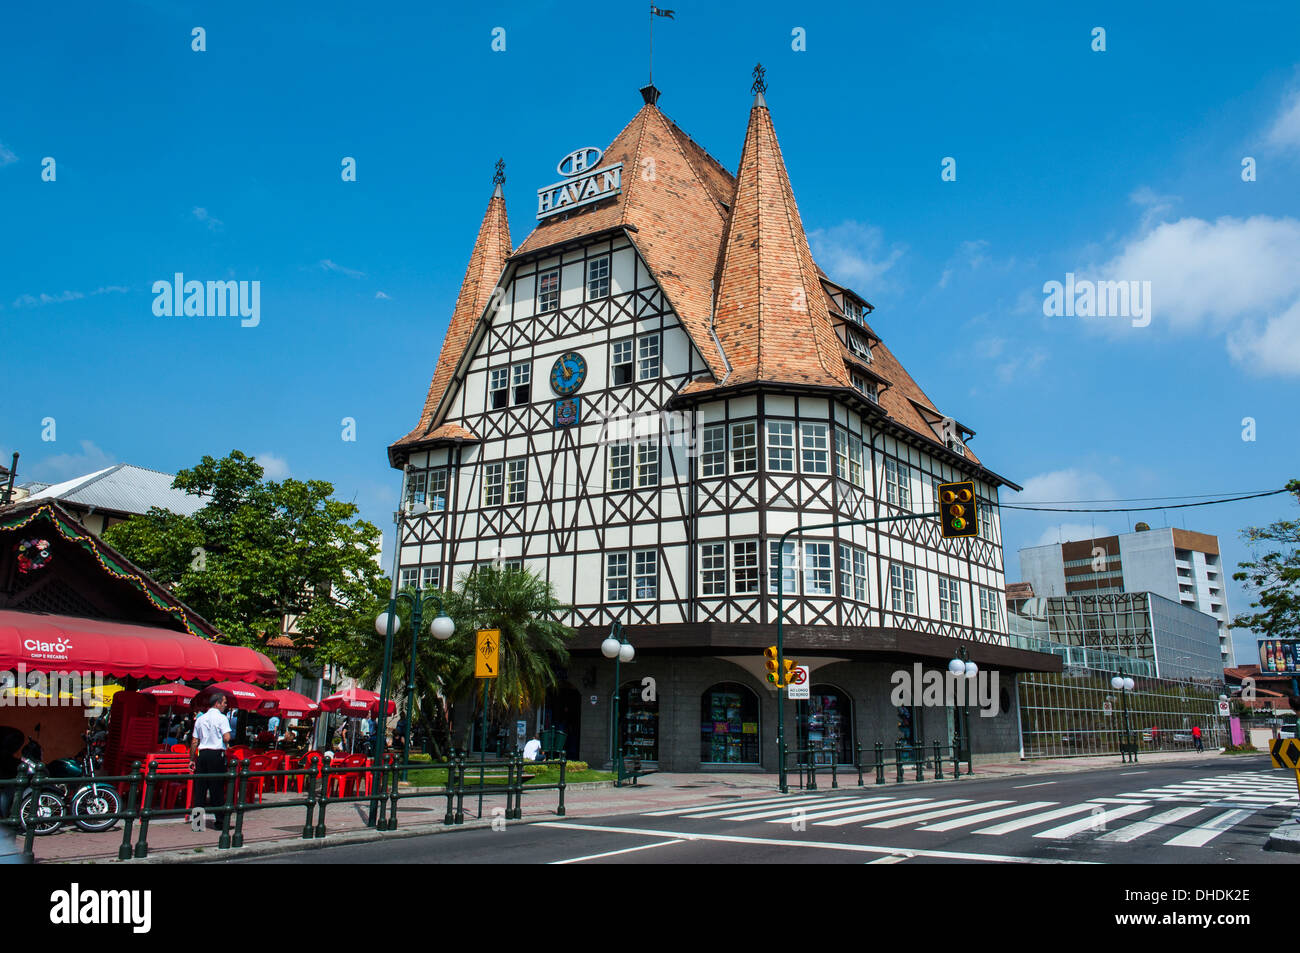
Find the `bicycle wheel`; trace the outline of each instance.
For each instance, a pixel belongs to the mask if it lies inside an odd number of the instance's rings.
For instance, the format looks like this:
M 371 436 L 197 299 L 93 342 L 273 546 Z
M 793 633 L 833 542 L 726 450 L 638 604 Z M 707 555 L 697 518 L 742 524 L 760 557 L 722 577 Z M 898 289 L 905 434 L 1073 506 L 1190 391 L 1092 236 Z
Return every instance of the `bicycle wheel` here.
M 96 784 L 84 788 L 73 797 L 71 814 L 76 815 L 95 815 L 96 817 L 78 818 L 74 822 L 79 829 L 89 832 L 102 832 L 114 828 L 118 822 L 116 815 L 121 811 L 121 802 L 118 794 L 111 786 Z M 100 814 L 108 817 L 99 818 Z
M 32 794 L 25 795 L 19 808 L 19 820 L 20 830 L 25 833 L 31 827 L 35 835 L 40 836 L 51 834 L 62 828 L 65 811 L 65 803 L 58 795 L 47 792 L 41 792 L 38 804 Z

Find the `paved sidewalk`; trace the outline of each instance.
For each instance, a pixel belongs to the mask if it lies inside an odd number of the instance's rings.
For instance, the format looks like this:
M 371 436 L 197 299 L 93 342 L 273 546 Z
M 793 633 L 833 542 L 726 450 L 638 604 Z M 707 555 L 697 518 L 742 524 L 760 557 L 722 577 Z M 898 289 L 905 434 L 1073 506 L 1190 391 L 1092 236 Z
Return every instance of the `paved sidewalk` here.
M 596 817 L 686 806 L 709 801 L 760 797 L 774 793 L 778 782 L 776 774 L 748 773 L 665 773 L 646 776 L 637 784 L 615 788 L 611 782 L 569 785 L 564 799 L 568 818 Z M 1184 763 L 1213 769 L 1215 762 L 1234 757 L 1207 750 L 1203 755 L 1192 752 L 1160 752 L 1139 755 L 1139 765 L 1121 763 L 1119 756 L 977 763 L 971 780 L 1028 775 L 1113 770 L 1134 771 L 1148 764 Z M 292 850 L 313 844 L 301 837 L 306 815 L 304 806 L 258 808 L 245 814 L 243 829 L 245 848 Z M 147 834 L 151 860 L 231 856 L 241 851 L 218 851 L 216 830 L 192 831 L 189 822 L 178 818 L 152 821 Z M 120 824 L 114 831 L 96 835 L 69 829 L 35 840 L 37 862 L 116 861 L 123 830 Z M 447 804 L 445 795 L 431 793 L 401 800 L 398 833 L 426 833 L 442 828 Z M 329 805 L 326 815 L 328 833 L 325 843 L 365 836 L 382 837 L 365 826 L 368 801 Z M 530 791 L 526 786 L 522 804 L 523 822 L 554 818 L 559 795 L 555 790 Z M 504 809 L 504 795 L 484 796 L 483 823 L 491 823 L 495 809 Z M 478 796 L 467 792 L 464 803 L 466 826 L 476 826 Z M 839 771 L 839 787 L 857 787 L 857 771 Z M 943 781 L 932 780 L 932 768 L 922 784 L 951 784 L 951 764 L 945 764 Z M 831 779 L 829 770 L 818 770 L 818 790 L 829 791 Z M 266 804 L 295 799 L 297 795 L 267 795 Z M 875 786 L 874 771 L 864 771 L 863 785 Z M 886 769 L 886 787 L 896 786 L 894 770 Z M 790 774 L 792 788 L 797 787 L 798 773 Z M 904 777 L 915 778 L 914 769 L 908 768 Z M 914 787 L 919 783 L 909 779 L 904 786 Z M 138 824 L 131 839 L 138 841 Z

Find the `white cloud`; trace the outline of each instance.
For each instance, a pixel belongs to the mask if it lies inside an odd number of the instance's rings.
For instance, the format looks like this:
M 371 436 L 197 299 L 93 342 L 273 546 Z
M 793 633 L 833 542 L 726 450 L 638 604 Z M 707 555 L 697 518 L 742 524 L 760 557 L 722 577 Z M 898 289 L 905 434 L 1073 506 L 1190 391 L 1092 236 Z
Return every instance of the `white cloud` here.
M 1226 335 L 1229 353 L 1243 366 L 1268 374 L 1300 374 L 1300 344 L 1295 343 L 1295 332 L 1300 323 L 1300 220 L 1259 215 L 1244 219 L 1223 216 L 1213 222 L 1191 217 L 1145 229 L 1098 271 L 1109 280 L 1151 281 L 1151 324 L 1182 332 L 1205 331 Z M 1117 322 L 1115 328 L 1127 326 L 1127 322 Z
M 1112 487 L 1105 478 L 1096 473 L 1072 468 L 1040 474 L 1027 479 L 1024 484 L 1024 490 L 1010 500 L 1016 504 L 1031 503 L 1051 503 L 1064 501 L 1110 499 L 1115 497 Z
M 64 303 L 82 299 L 88 296 L 93 296 L 110 293 L 126 293 L 130 288 L 116 285 L 97 288 L 88 295 L 77 291 L 65 290 L 57 294 L 40 293 L 39 295 L 25 294 L 19 296 L 11 305 L 15 308 L 29 308 L 52 304 Z
M 224 223 L 220 220 L 210 215 L 206 208 L 196 207 L 191 210 L 194 218 L 207 225 L 210 230 L 215 231 L 219 230 Z
M 1287 150 L 1291 149 L 1300 150 L 1300 87 L 1291 91 L 1284 99 L 1280 109 L 1266 137 L 1267 144 L 1276 149 Z
M 49 457 L 32 465 L 31 479 L 43 482 L 55 483 L 101 470 L 113 465 L 118 462 L 116 458 L 102 450 L 89 440 L 82 440 L 79 444 L 82 453 L 65 453 Z
M 377 291 L 375 296 L 375 300 L 391 300 L 390 296 L 385 293 L 381 291 Z
M 0 167 L 16 162 L 18 158 L 16 154 L 2 143 L 0 143 Z
M 288 477 L 290 473 L 287 461 L 283 458 L 270 453 L 259 453 L 255 455 L 256 462 L 264 469 L 264 478 L 275 481 L 281 481 Z
M 324 259 L 317 264 L 324 270 L 340 273 L 353 278 L 361 278 L 366 277 L 365 273 L 342 266 L 328 259 Z
M 895 244 L 886 249 L 882 229 L 855 221 L 847 221 L 828 229 L 818 229 L 807 234 L 815 260 L 833 281 L 848 285 L 859 293 L 870 296 L 878 287 L 882 278 L 901 258 L 906 250 L 905 246 Z

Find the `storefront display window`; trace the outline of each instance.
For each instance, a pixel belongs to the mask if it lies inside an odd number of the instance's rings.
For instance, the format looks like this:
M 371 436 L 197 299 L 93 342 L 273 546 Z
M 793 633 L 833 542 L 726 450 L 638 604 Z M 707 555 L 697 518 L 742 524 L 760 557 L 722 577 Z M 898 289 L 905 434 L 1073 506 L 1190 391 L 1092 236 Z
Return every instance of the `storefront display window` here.
M 658 761 L 658 735 L 659 709 L 657 695 L 653 701 L 643 700 L 643 689 L 640 681 L 625 683 L 621 689 L 620 706 L 621 716 L 620 745 L 625 756 L 635 756 L 644 761 Z
M 829 685 L 813 685 L 810 690 L 810 698 L 798 704 L 799 749 L 825 749 L 812 757 L 816 764 L 828 766 L 835 757 L 838 764 L 854 764 L 854 748 L 852 702 L 847 694 Z M 809 756 L 801 755 L 800 760 L 806 763 Z
M 758 698 L 749 688 L 735 683 L 721 683 L 705 691 L 701 700 L 702 741 L 701 750 L 701 762 L 719 764 L 756 764 L 760 762 L 759 749 L 760 733 L 759 729 Z

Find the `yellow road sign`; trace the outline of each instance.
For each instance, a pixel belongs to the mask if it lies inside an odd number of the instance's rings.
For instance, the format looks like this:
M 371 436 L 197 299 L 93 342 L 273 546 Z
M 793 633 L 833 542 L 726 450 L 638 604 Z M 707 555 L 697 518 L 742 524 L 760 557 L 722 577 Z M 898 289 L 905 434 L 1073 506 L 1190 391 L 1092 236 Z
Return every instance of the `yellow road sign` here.
M 1300 741 L 1294 739 L 1279 739 L 1271 742 L 1270 751 L 1274 767 L 1291 769 L 1300 771 Z
M 475 661 L 475 677 L 482 678 L 496 678 L 499 674 L 499 652 L 500 630 L 496 629 L 477 630 Z

